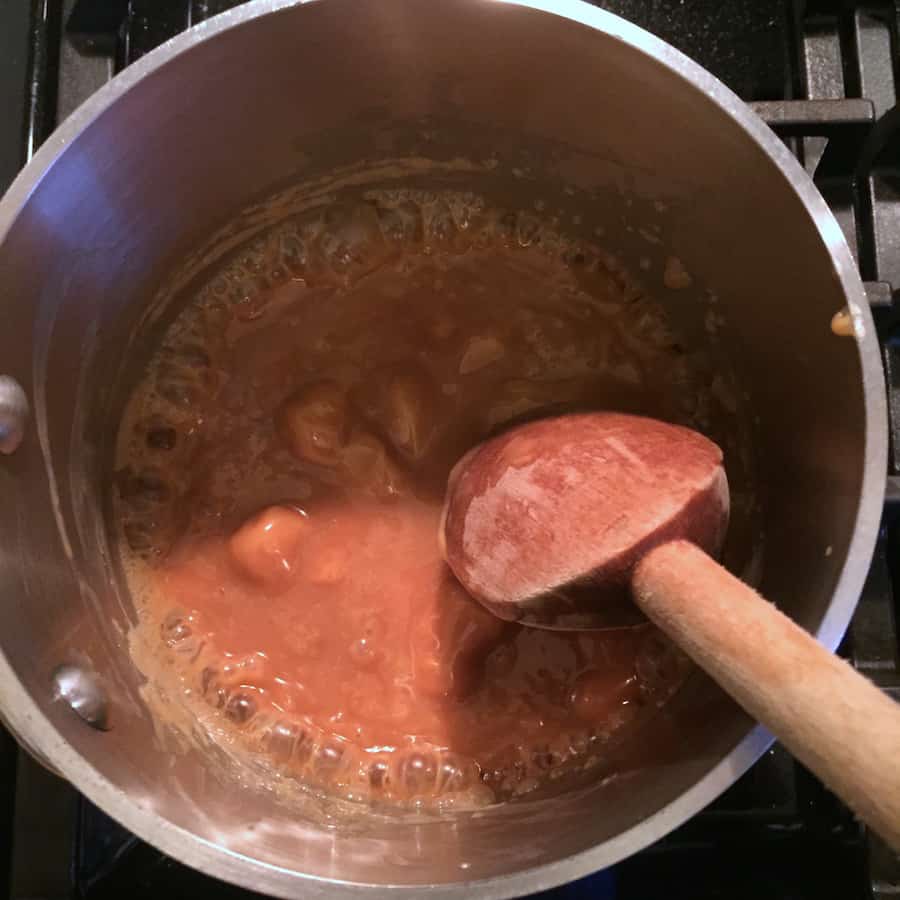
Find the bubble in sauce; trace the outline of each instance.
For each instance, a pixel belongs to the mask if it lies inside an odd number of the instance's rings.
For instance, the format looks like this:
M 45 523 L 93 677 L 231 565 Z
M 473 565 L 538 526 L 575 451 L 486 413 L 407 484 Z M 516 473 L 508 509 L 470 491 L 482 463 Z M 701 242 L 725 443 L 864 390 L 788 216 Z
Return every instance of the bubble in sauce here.
M 462 791 L 469 787 L 479 779 L 479 773 L 478 766 L 473 761 L 454 753 L 446 752 L 441 754 L 436 777 L 435 789 L 438 794 L 457 793 Z
M 422 210 L 424 240 L 427 251 L 463 249 L 466 245 L 461 239 L 451 210 L 444 198 L 438 197 L 435 201 L 424 206 Z
M 264 743 L 267 750 L 275 759 L 283 762 L 291 759 L 296 745 L 303 732 L 298 724 L 285 720 L 278 720 L 271 725 L 264 739 Z
M 374 665 L 378 658 L 378 654 L 373 645 L 371 640 L 367 638 L 359 638 L 351 643 L 350 648 L 350 656 L 354 663 L 361 668 L 369 668 Z
M 306 278 L 312 271 L 312 258 L 309 243 L 294 227 L 282 231 L 279 236 L 278 249 L 280 262 L 288 274 L 295 278 Z
M 461 375 L 468 375 L 474 373 L 496 362 L 502 358 L 506 351 L 503 343 L 495 337 L 490 335 L 472 337 L 467 344 L 459 364 L 458 370 Z
M 152 450 L 167 451 L 175 449 L 178 439 L 178 434 L 174 427 L 157 425 L 148 429 L 146 437 L 146 445 Z
M 372 761 L 369 765 L 367 771 L 368 782 L 372 789 L 379 792 L 385 791 L 390 789 L 392 783 L 391 774 L 391 767 L 388 760 L 383 758 Z
M 313 755 L 311 764 L 313 777 L 323 781 L 335 781 L 345 771 L 351 755 L 347 745 L 334 741 L 328 741 L 319 746 Z
M 276 430 L 286 445 L 297 458 L 317 465 L 336 466 L 340 463 L 339 451 L 345 441 L 347 428 L 347 402 L 346 391 L 333 381 L 322 381 L 308 385 L 291 395 L 278 410 L 275 422 Z
M 399 782 L 406 793 L 411 797 L 430 794 L 435 790 L 438 776 L 438 763 L 433 753 L 427 752 L 410 752 L 401 757 L 398 765 L 399 773 Z
M 542 225 L 538 218 L 527 213 L 520 213 L 517 220 L 516 229 L 516 237 L 518 244 L 522 247 L 528 247 L 540 240 Z
M 245 577 L 264 584 L 276 584 L 284 581 L 293 575 L 304 536 L 310 527 L 306 513 L 297 508 L 285 506 L 274 506 L 265 509 L 240 526 L 231 537 L 228 544 L 229 553 L 234 563 Z
M 401 470 L 390 457 L 384 443 L 376 436 L 364 428 L 358 428 L 351 434 L 341 452 L 340 460 L 342 469 L 357 489 L 369 495 L 382 498 L 397 496 L 403 492 L 405 480 Z
M 173 610 L 164 619 L 160 629 L 162 638 L 168 646 L 173 647 L 184 642 L 194 635 L 189 616 L 180 610 Z
M 674 256 L 670 256 L 666 258 L 663 276 L 664 285 L 671 290 L 682 290 L 691 286 L 694 281 L 679 258 Z
M 131 506 L 139 508 L 164 504 L 171 496 L 171 487 L 162 473 L 151 470 L 136 472 L 129 468 L 119 471 L 117 479 L 120 498 Z
M 388 241 L 406 246 L 414 245 L 422 241 L 424 228 L 420 209 L 411 203 L 400 203 L 396 205 L 379 206 L 376 213 L 382 234 Z
M 218 683 L 218 670 L 211 666 L 204 666 L 200 674 L 200 682 L 201 694 L 204 696 L 209 696 L 215 693 Z
M 385 429 L 393 445 L 401 452 L 415 459 L 419 458 L 428 450 L 437 429 L 437 419 L 440 412 L 437 392 L 427 373 L 421 370 L 409 370 L 392 373 L 388 378 L 385 400 Z
M 257 710 L 257 705 L 255 700 L 252 695 L 244 691 L 238 691 L 230 695 L 225 705 L 225 713 L 230 720 L 238 724 L 244 724 L 250 720 L 255 714 Z
M 370 204 L 339 204 L 329 209 L 325 215 L 323 232 L 319 240 L 320 251 L 325 264 L 337 275 L 351 279 L 359 278 L 383 264 L 391 252 L 380 229 L 377 211 Z

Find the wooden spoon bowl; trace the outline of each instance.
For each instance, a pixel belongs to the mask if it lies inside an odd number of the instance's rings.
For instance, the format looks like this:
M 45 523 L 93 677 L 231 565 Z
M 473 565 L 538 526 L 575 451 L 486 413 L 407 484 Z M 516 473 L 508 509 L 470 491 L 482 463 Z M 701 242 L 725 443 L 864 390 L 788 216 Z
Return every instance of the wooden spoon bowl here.
M 450 476 L 443 518 L 442 537 L 446 561 L 468 591 L 499 617 L 536 627 L 564 629 L 598 629 L 624 627 L 647 621 L 629 597 L 630 574 L 636 562 L 654 546 L 682 537 L 713 555 L 719 553 L 728 524 L 729 496 L 720 448 L 702 435 L 682 427 L 644 418 L 612 412 L 568 415 L 531 422 L 500 435 L 474 449 L 457 464 Z

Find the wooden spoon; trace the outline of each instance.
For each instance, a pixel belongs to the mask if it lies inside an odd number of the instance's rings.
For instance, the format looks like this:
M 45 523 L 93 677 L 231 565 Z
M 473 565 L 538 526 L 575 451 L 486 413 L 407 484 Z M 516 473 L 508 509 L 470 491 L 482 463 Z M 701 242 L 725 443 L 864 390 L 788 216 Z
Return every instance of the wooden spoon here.
M 511 430 L 474 449 L 457 464 L 450 477 L 440 533 L 445 560 L 470 594 L 500 617 L 536 627 L 578 629 L 629 627 L 648 617 L 705 669 L 733 698 L 762 723 L 896 849 L 900 850 L 900 706 L 711 558 L 721 547 L 728 521 L 728 490 L 719 447 L 687 428 L 617 413 L 595 413 L 544 419 Z

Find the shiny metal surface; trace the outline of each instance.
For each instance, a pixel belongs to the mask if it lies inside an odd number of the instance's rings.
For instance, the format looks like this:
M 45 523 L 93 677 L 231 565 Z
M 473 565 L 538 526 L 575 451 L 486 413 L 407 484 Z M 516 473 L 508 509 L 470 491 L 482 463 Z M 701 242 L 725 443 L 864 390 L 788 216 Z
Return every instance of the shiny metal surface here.
M 16 381 L 8 376 L 0 376 L 0 453 L 8 455 L 14 452 L 20 445 L 24 437 L 29 410 L 27 398 L 23 389 Z
M 87 725 L 102 731 L 109 729 L 109 702 L 107 694 L 95 672 L 85 667 L 72 664 L 66 664 L 59 667 L 52 675 L 53 699 L 65 702 Z
M 377 895 L 508 897 L 546 888 L 613 863 L 664 835 L 728 787 L 763 751 L 771 739 L 699 678 L 680 698 L 678 746 L 647 739 L 622 779 L 579 787 L 567 795 L 441 820 L 366 817 L 349 823 L 318 802 L 287 808 L 244 777 L 230 778 L 228 758 L 202 746 L 187 750 L 166 744 L 148 715 L 125 638 L 134 613 L 117 579 L 102 513 L 112 430 L 130 371 L 141 361 L 127 342 L 152 294 L 174 264 L 238 210 L 286 183 L 355 160 L 397 155 L 489 161 L 493 171 L 521 173 L 523 186 L 570 186 L 614 249 L 635 268 L 645 255 L 659 272 L 666 254 L 677 255 L 693 277 L 693 287 L 668 297 L 671 307 L 702 334 L 712 293 L 722 345 L 740 365 L 753 407 L 765 513 L 761 588 L 833 649 L 847 626 L 869 563 L 881 511 L 886 456 L 885 409 L 877 344 L 861 283 L 838 226 L 796 160 L 738 98 L 675 50 L 610 14 L 571 0 L 380 0 L 265 0 L 213 19 L 141 59 L 79 109 L 44 146 L 0 203 L 0 283 L 5 289 L 0 361 L 24 389 L 35 410 L 22 449 L 0 463 L 4 502 L 0 510 L 0 710 L 13 729 L 105 811 L 172 856 L 234 883 L 285 897 Z M 112 730 L 90 729 L 52 696 L 52 673 L 61 662 L 92 667 L 108 689 Z M 828 327 L 832 314 L 848 304 L 859 314 L 857 339 L 836 339 Z M 639 230 L 651 220 L 660 226 L 661 246 L 642 241 Z M 660 275 L 650 287 L 666 295 Z

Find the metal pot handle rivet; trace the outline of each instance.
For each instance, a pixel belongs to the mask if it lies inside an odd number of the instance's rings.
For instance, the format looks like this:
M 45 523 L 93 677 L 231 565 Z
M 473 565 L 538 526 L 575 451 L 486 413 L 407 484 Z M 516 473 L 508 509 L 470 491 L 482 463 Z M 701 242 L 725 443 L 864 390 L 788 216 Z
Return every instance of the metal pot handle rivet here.
M 54 700 L 62 700 L 85 722 L 92 727 L 104 731 L 109 729 L 108 713 L 109 703 L 107 694 L 95 673 L 86 668 L 72 664 L 63 664 L 55 670 L 52 677 Z
M 0 453 L 11 454 L 18 448 L 23 439 L 29 411 L 29 404 L 24 391 L 16 380 L 8 376 L 0 375 Z

